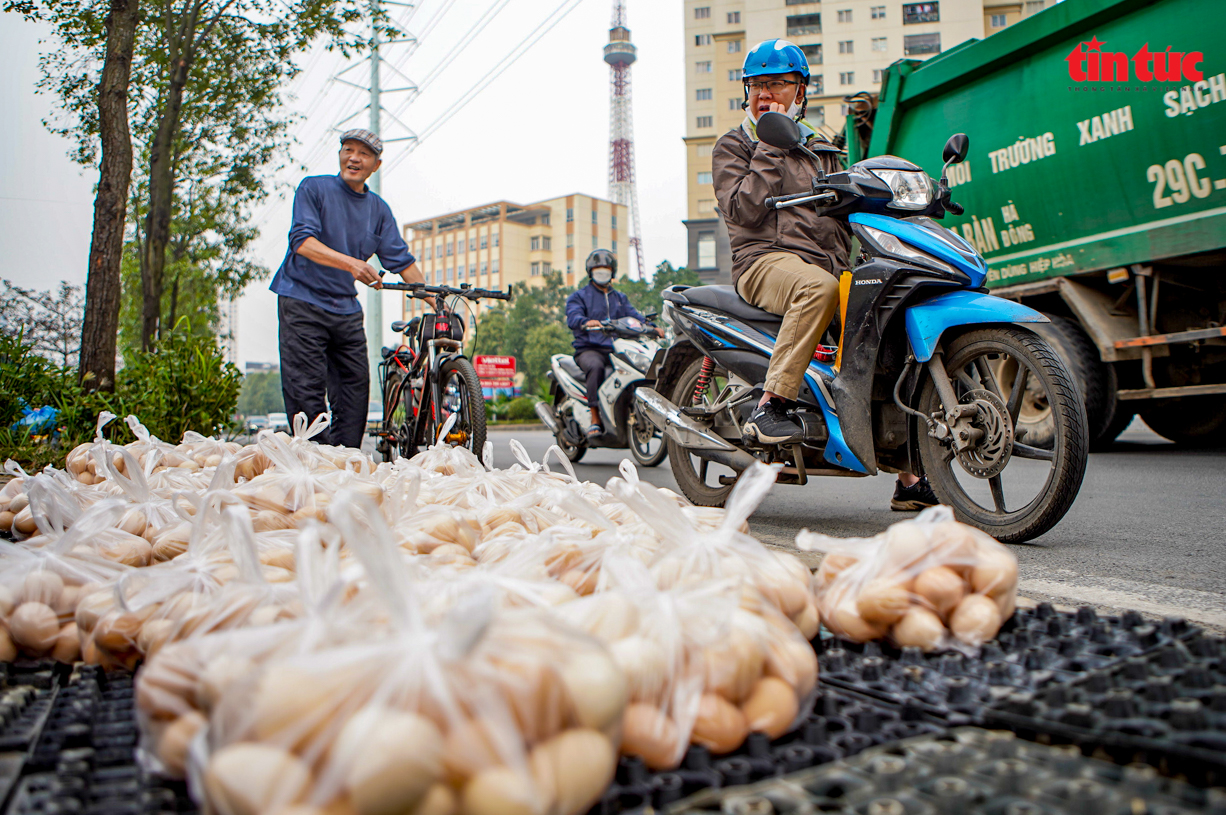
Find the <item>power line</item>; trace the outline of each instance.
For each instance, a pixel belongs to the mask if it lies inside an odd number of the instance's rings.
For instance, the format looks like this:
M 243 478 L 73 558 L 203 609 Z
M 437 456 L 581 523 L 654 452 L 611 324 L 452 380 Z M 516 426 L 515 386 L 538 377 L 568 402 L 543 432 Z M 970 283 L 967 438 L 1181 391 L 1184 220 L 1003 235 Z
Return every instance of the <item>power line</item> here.
M 404 151 L 394 162 L 382 171 L 389 173 L 401 164 L 407 156 L 425 140 L 465 107 L 483 90 L 488 87 L 538 41 L 583 2 L 583 0 L 564 0 L 561 4 L 535 29 L 518 44 L 497 64 L 489 75 L 479 80 L 463 94 L 460 104 L 450 109 L 423 130 L 418 136 L 417 140 Z
M 447 57 L 425 76 L 419 84 L 419 92 L 424 91 L 463 51 L 488 25 L 511 0 L 497 0 L 470 28 L 450 51 Z

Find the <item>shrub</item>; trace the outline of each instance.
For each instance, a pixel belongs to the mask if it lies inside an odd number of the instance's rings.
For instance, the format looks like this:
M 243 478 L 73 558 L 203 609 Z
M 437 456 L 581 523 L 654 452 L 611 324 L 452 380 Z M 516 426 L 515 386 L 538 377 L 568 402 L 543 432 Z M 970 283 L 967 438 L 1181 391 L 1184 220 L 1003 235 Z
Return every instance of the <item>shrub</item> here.
M 214 336 L 194 336 L 187 330 L 186 321 L 181 321 L 175 330 L 164 336 L 154 350 L 133 354 L 133 361 L 118 374 L 117 390 L 124 398 L 125 413 L 135 414 L 153 434 L 167 441 L 178 442 L 188 429 L 208 435 L 229 428 L 233 418 L 242 381 L 241 371 L 226 360 Z
M 66 452 L 94 436 L 98 413 L 106 409 L 120 416 L 135 414 L 156 437 L 177 443 L 187 429 L 209 434 L 230 428 L 241 380 L 238 369 L 226 362 L 213 337 L 192 337 L 186 332 L 171 332 L 164 337 L 158 350 L 133 354 L 130 364 L 118 373 L 115 393 L 87 392 L 78 385 L 76 369 L 59 366 L 31 352 L 31 343 L 19 335 L 0 334 L 0 459 L 13 458 L 28 469 L 37 469 L 51 463 L 62 467 Z M 55 434 L 34 436 L 24 429 L 12 430 L 11 425 L 21 417 L 23 404 L 35 409 L 49 404 L 59 410 Z M 134 440 L 125 422 L 111 422 L 105 434 L 117 443 Z
M 510 402 L 507 412 L 507 417 L 509 421 L 518 422 L 533 420 L 536 416 L 534 408 L 537 400 L 530 396 L 523 396 L 515 399 Z

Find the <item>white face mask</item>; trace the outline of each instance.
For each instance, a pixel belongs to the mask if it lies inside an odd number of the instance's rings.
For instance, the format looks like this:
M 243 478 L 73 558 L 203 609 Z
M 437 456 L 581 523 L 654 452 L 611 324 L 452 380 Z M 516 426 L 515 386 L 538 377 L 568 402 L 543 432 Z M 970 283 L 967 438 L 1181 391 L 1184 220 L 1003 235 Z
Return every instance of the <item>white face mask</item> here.
M 786 115 L 790 118 L 794 119 L 801 113 L 801 107 L 799 103 L 794 101 L 789 107 Z M 747 113 L 756 126 L 759 117 L 751 110 L 747 109 Z
M 592 271 L 592 280 L 599 285 L 604 286 L 609 284 L 613 278 L 613 274 L 610 269 L 603 267 L 598 267 Z

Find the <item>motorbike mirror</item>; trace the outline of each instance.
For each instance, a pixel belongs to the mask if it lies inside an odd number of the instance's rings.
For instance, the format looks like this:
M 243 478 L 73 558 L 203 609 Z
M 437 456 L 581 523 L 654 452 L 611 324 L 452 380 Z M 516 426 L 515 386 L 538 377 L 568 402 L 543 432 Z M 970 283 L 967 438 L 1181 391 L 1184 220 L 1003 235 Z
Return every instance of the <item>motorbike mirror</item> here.
M 645 316 L 645 321 L 652 321 L 660 314 L 656 311 L 651 311 L 653 312 L 648 312 Z
M 757 123 L 756 130 L 759 139 L 767 144 L 780 149 L 789 150 L 801 144 L 801 132 L 798 124 L 789 117 L 781 113 L 773 112 L 767 112 L 762 114 Z
M 965 133 L 959 133 L 950 137 L 943 150 L 943 160 L 947 165 L 951 163 L 959 163 L 965 160 L 969 150 L 969 139 Z

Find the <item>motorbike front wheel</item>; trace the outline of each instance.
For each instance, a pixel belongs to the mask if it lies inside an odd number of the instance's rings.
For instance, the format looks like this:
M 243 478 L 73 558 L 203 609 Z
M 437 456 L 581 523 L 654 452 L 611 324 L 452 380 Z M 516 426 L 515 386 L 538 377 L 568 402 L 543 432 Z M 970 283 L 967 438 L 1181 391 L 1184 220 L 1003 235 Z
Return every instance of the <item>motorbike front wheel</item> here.
M 1079 491 L 1085 471 L 1089 443 L 1084 405 L 1070 372 L 1049 345 L 1036 334 L 1012 326 L 972 330 L 953 339 L 944 349 L 944 365 L 960 402 L 980 407 L 972 426 L 983 435 L 975 445 L 960 453 L 948 442 L 931 437 L 924 426 L 919 427 L 919 451 L 923 468 L 939 500 L 953 508 L 958 519 L 984 530 L 1003 542 L 1021 542 L 1037 537 L 1052 528 L 1069 510 Z M 1025 398 L 1037 393 L 1051 409 L 1051 437 L 1041 446 L 1014 435 Z M 918 409 L 928 416 L 944 410 L 931 376 L 921 390 Z M 1010 371 L 1010 382 L 997 381 L 1000 371 Z

